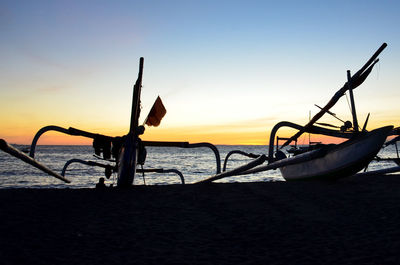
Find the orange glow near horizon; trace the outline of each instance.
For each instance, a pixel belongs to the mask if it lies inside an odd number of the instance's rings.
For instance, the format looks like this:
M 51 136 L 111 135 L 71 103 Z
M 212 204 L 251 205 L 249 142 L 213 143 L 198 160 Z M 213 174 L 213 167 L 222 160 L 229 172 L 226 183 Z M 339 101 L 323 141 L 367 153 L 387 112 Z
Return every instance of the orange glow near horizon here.
M 37 144 L 40 145 L 91 145 L 93 140 L 88 138 L 77 136 L 73 136 L 63 135 L 59 133 L 50 132 L 42 135 L 39 140 Z M 33 133 L 31 136 L 26 135 L 22 135 L 10 136 L 4 139 L 9 143 L 12 144 L 30 145 L 33 139 L 34 135 Z
M 247 128 L 239 125 L 235 126 L 212 126 L 173 127 L 168 128 L 162 127 L 146 127 L 145 133 L 140 139 L 150 141 L 185 141 L 193 143 L 204 142 L 209 142 L 216 145 L 268 145 L 269 141 L 270 131 L 273 126 L 269 126 L 264 129 L 260 126 Z M 43 134 L 39 140 L 38 145 L 92 145 L 92 139 L 79 136 L 66 135 L 58 132 L 51 131 Z M 33 138 L 36 132 L 31 130 L 25 134 L 12 134 L 8 131 L 8 135 L 1 135 L 0 138 L 4 138 L 8 142 L 14 144 L 19 144 L 30 145 Z M 316 135 L 312 134 L 310 138 L 312 142 L 333 143 L 340 143 L 344 141 L 343 139 L 321 135 Z M 291 137 L 296 131 L 292 129 L 283 128 L 278 131 L 279 137 Z M 113 130 L 111 135 L 98 130 L 88 130 L 92 132 L 113 136 L 121 136 L 127 133 L 122 130 Z M 309 140 L 309 136 L 305 132 L 298 140 L 297 145 L 308 144 Z M 370 129 L 386 125 L 380 123 Z

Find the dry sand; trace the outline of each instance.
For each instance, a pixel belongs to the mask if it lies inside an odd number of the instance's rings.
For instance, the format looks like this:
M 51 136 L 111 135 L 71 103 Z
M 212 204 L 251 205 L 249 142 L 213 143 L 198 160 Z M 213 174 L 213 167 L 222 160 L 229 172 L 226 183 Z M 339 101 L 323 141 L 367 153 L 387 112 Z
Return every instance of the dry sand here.
M 86 189 L 74 190 L 0 189 L 0 264 L 315 264 L 400 264 L 400 176 L 370 176 L 362 178 L 351 178 L 334 182 L 256 183 L 156 186 L 140 186 L 127 190 L 108 189 L 104 190 Z

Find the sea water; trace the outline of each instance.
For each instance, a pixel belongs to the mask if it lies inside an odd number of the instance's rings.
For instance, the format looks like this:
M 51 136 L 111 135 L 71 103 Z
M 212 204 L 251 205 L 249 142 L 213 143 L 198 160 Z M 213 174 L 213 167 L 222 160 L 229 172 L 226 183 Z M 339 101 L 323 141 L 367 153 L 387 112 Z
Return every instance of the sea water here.
M 4 152 L 0 151 L 0 188 L 94 188 L 100 177 L 104 177 L 104 168 L 89 166 L 73 162 L 68 168 L 65 175 L 72 182 L 67 184 L 31 166 Z M 144 168 L 178 169 L 183 175 L 186 183 L 193 183 L 199 181 L 215 174 L 217 169 L 215 156 L 211 149 L 202 147 L 189 149 L 174 147 L 147 147 L 147 156 Z M 88 161 L 94 161 L 105 164 L 111 164 L 93 156 L 93 148 L 89 146 L 36 146 L 35 159 L 53 170 L 60 173 L 68 160 L 76 158 Z M 146 173 L 143 178 L 142 174 L 137 174 L 134 181 L 134 185 L 158 185 L 177 184 L 181 183 L 180 177 L 174 173 Z M 249 182 L 284 181 L 278 169 L 255 174 L 231 177 L 219 180 L 217 182 Z M 240 150 L 248 153 L 259 154 L 267 154 L 269 146 L 231 146 L 219 145 L 217 147 L 220 153 L 222 169 L 226 155 L 233 150 Z M 232 154 L 227 164 L 227 170 L 231 169 L 249 162 L 250 158 L 237 154 Z M 388 146 L 377 155 L 382 158 L 392 158 L 397 157 L 395 146 Z M 395 166 L 394 162 L 384 162 L 373 162 L 368 166 L 369 170 L 381 169 L 387 167 Z M 106 179 L 106 185 L 116 185 L 116 173 L 113 173 L 110 179 Z M 16 146 L 18 148 L 23 149 L 27 146 Z

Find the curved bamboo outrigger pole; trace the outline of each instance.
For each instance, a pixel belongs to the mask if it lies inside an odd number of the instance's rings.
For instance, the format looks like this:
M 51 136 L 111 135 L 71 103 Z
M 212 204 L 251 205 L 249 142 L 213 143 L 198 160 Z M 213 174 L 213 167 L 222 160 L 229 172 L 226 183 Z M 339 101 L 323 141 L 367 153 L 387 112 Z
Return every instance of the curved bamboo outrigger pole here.
M 1 139 L 0 140 L 0 149 L 8 153 L 13 156 L 18 158 L 23 161 L 35 167 L 52 176 L 67 183 L 70 183 L 71 181 L 63 176 L 62 176 L 46 166 L 40 163 L 31 157 L 20 151 L 14 147 L 8 144 L 5 140 Z

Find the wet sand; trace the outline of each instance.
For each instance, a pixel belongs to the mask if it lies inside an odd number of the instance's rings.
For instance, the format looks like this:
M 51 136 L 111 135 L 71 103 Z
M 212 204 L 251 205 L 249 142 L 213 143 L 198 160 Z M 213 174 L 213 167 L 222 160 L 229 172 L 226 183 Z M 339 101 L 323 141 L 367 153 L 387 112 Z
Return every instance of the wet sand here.
M 103 190 L 87 189 L 42 190 L 36 189 L 0 189 L 0 264 L 303 264 L 400 264 L 400 175 L 389 176 L 371 176 L 360 178 L 350 178 L 334 182 L 288 182 L 190 185 L 156 186 L 140 186 L 127 190 L 107 189 Z

